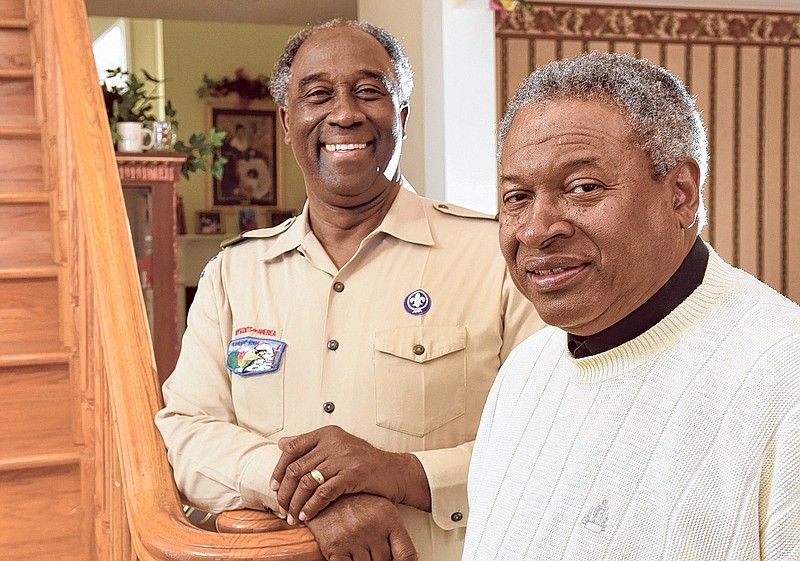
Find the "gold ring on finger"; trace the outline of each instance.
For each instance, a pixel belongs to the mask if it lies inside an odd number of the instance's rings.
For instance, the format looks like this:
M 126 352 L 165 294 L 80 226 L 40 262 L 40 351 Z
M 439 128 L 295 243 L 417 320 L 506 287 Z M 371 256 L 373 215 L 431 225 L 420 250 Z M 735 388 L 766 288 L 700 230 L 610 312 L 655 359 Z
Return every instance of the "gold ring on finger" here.
M 310 476 L 320 485 L 324 484 L 325 480 L 325 478 L 322 474 L 318 469 L 314 469 L 309 472 Z

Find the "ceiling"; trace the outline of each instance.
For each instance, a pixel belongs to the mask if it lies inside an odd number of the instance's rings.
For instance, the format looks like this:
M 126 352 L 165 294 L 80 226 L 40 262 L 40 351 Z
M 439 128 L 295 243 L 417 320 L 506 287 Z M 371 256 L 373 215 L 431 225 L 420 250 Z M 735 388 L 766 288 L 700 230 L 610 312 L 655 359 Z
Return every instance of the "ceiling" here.
M 89 16 L 108 16 L 140 18 L 186 20 L 218 21 L 303 26 L 307 24 L 323 22 L 336 17 L 351 19 L 357 19 L 357 0 L 124 0 L 85 0 Z

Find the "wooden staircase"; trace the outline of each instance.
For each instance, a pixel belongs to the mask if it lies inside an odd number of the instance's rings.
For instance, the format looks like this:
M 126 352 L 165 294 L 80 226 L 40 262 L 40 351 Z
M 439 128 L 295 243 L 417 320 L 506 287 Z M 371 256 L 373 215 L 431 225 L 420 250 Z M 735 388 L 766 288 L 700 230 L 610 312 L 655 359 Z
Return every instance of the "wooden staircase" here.
M 83 560 L 94 559 L 92 528 L 95 465 L 87 389 L 78 377 L 75 316 L 77 311 L 76 288 L 67 272 L 72 265 L 58 198 L 48 183 L 41 123 L 43 116 L 35 91 L 33 39 L 28 11 L 23 0 L 0 0 L 0 428 L 0 508 L 4 514 L 0 529 L 0 548 L 3 557 L 32 560 L 48 559 Z
M 186 520 L 153 416 L 161 405 L 154 360 L 116 162 L 94 67 L 84 0 L 0 0 L 0 559 L 79 561 L 255 560 L 322 561 L 310 532 L 263 519 L 266 513 L 233 513 L 219 533 L 199 529 Z

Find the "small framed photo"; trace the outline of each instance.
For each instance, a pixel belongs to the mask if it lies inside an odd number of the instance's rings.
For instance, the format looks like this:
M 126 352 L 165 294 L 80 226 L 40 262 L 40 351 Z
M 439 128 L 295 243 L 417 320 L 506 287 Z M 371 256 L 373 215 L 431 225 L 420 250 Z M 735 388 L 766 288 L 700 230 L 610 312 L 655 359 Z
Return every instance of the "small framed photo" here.
M 220 211 L 197 211 L 197 234 L 220 234 L 224 233 L 224 230 Z
M 277 226 L 296 215 L 293 210 L 277 210 L 271 212 L 271 216 L 270 223 L 272 227 Z
M 211 185 L 209 203 L 213 207 L 232 205 L 251 205 L 279 207 L 283 200 L 282 169 L 282 130 L 278 121 L 276 105 L 270 100 L 259 100 L 244 104 L 235 95 L 207 102 L 209 126 L 227 133 L 222 146 L 215 157 L 226 157 L 221 180 L 210 178 Z
M 238 211 L 238 219 L 239 231 L 243 232 L 251 230 L 258 229 L 259 227 L 257 212 L 255 208 L 240 208 Z

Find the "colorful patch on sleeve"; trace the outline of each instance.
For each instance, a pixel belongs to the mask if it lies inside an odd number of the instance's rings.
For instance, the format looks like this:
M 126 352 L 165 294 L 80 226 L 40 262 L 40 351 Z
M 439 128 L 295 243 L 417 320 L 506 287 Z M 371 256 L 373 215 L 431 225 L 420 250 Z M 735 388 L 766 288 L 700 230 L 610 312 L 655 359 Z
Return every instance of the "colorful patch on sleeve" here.
M 245 376 L 273 372 L 278 369 L 286 343 L 279 340 L 251 337 L 241 337 L 231 341 L 227 355 L 227 368 L 236 375 Z
M 200 271 L 199 279 L 202 279 L 205 275 L 206 268 L 215 260 L 218 258 L 219 254 L 216 254 L 211 258 L 201 272 Z

